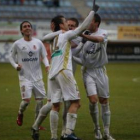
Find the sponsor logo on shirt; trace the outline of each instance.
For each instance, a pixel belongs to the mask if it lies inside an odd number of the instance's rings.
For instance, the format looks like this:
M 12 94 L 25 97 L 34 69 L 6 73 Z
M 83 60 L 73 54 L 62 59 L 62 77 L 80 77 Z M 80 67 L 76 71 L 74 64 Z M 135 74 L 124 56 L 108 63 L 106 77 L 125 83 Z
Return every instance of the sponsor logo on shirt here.
M 33 61 L 37 61 L 39 59 L 35 57 L 35 58 L 23 58 L 22 61 L 24 62 Z M 30 51 L 29 54 L 28 52 L 29 57 L 31 57 L 35 54 L 34 53 Z
M 85 52 L 88 54 L 95 54 L 101 50 L 101 47 L 98 47 L 97 50 L 94 43 L 91 47 L 90 45 L 90 50 L 88 46 L 88 50 Z

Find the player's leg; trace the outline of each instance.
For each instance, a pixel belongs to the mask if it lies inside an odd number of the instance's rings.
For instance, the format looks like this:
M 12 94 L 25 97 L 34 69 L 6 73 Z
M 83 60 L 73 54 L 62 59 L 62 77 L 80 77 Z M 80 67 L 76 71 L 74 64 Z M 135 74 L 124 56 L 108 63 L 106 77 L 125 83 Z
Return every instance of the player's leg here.
M 77 117 L 77 112 L 80 106 L 80 100 L 78 99 L 79 100 L 75 100 L 71 101 L 71 104 L 68 111 L 66 118 L 66 129 L 65 134 L 70 135 L 74 133 L 76 123 Z
M 41 79 L 40 81 L 34 82 L 33 85 L 33 93 L 35 97 L 36 102 L 35 113 L 35 119 L 36 119 L 39 113 L 39 110 L 42 108 L 43 104 L 43 99 L 46 98 L 47 98 L 46 95 L 46 93 L 43 81 Z
M 84 73 L 83 76 L 84 84 L 87 94 L 87 95 L 89 99 L 89 109 L 92 120 L 94 125 L 94 131 L 96 140 L 97 139 L 102 139 L 102 135 L 100 131 L 99 120 L 99 115 L 98 100 L 97 93 L 96 84 L 94 78 L 95 77 L 92 77 L 86 73 Z
M 31 129 L 31 133 L 33 140 L 39 140 L 39 130 L 40 126 L 47 116 L 50 111 L 52 107 L 52 103 L 49 101 L 48 100 L 47 104 L 46 104 L 40 109 L 39 114 L 36 119 Z
M 99 100 L 101 104 L 101 111 L 103 124 L 104 130 L 104 140 L 115 140 L 110 134 L 109 127 L 110 129 L 110 119 L 111 115 L 110 108 L 108 101 L 108 100 L 109 99 L 100 97 Z
M 39 114 L 34 123 L 32 127 L 33 129 L 38 130 L 39 128 L 39 127 L 47 116 L 49 112 L 50 112 L 52 107 L 52 103 L 50 101 L 46 101 L 48 102 L 40 109 Z
M 58 128 L 59 115 L 60 103 L 53 103 L 52 109 L 50 113 L 50 121 L 51 135 L 51 140 L 57 140 L 58 138 L 57 134 Z
M 66 123 L 66 130 L 65 134 L 64 139 L 73 139 L 80 140 L 74 135 L 73 130 L 74 132 L 77 116 L 77 112 L 80 106 L 80 96 L 79 91 L 77 87 L 77 84 L 75 80 L 72 72 L 68 70 L 63 70 L 59 75 L 58 79 L 60 86 L 62 90 L 63 97 L 65 101 L 70 101 L 70 103 L 71 103 L 67 114 Z
M 51 139 L 53 140 L 57 140 L 58 138 L 57 134 L 58 126 L 59 117 L 60 103 L 62 100 L 62 92 L 58 82 L 56 79 L 58 78 L 55 78 L 55 80 L 49 80 L 49 90 L 51 91 L 51 95 L 52 109 L 50 113 L 50 121 L 51 135 Z M 57 75 L 56 77 L 58 77 Z
M 69 102 L 71 101 L 64 101 L 63 105 L 64 103 L 63 112 L 62 110 L 63 114 L 62 126 L 61 139 L 63 139 L 64 133 L 65 135 L 66 125 L 66 121 L 67 113 L 71 103 Z
M 110 125 L 110 119 L 111 115 L 109 103 L 108 99 L 109 97 L 109 87 L 108 78 L 106 74 L 104 69 L 100 69 L 97 75 L 96 82 L 99 94 L 98 93 L 99 99 L 99 101 L 101 105 L 101 112 L 103 124 L 104 130 L 104 140 L 115 140 L 110 134 L 110 129 L 109 131 Z
M 17 119 L 17 123 L 20 127 L 23 123 L 23 114 L 30 102 L 31 95 L 32 91 L 32 83 L 28 81 L 20 81 L 20 88 L 22 100 L 19 107 L 18 115 Z

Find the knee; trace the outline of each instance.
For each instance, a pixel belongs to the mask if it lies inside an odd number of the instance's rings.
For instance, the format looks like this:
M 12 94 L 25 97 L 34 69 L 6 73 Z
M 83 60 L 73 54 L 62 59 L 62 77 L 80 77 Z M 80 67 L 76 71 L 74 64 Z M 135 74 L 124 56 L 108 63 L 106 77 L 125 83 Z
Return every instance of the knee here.
M 93 99 L 89 99 L 91 105 L 92 103 L 93 105 L 97 103 L 99 101 L 95 98 L 91 98 Z
M 107 104 L 108 102 L 108 98 L 105 98 L 99 97 L 99 100 L 100 104 Z
M 52 106 L 52 110 L 59 112 L 60 108 L 60 103 L 54 103 Z
M 24 99 L 23 101 L 26 107 L 27 106 L 30 104 L 30 99 L 28 100 L 29 99 Z
M 81 106 L 81 103 L 79 102 L 77 106 L 78 110 Z

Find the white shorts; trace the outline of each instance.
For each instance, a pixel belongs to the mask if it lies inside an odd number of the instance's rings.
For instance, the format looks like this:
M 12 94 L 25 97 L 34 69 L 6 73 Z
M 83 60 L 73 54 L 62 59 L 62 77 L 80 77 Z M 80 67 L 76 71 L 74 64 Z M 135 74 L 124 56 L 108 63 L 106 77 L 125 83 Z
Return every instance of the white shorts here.
M 20 88 L 22 100 L 23 99 L 31 98 L 33 92 L 34 97 L 37 98 L 46 98 L 46 91 L 44 86 L 44 82 L 41 80 L 34 82 L 32 82 L 28 80 L 23 80 L 19 82 L 20 84 Z
M 62 101 L 62 97 L 64 100 L 65 101 L 72 100 L 76 100 L 80 99 L 80 95 L 77 84 L 73 75 L 72 71 L 68 70 L 63 70 L 57 75 L 56 76 L 54 79 L 50 79 L 48 83 L 49 83 L 48 88 L 48 93 L 51 93 L 51 99 L 52 103 L 57 103 Z
M 83 78 L 84 84 L 87 94 L 87 96 L 98 95 L 98 97 L 109 98 L 109 87 L 108 76 L 106 74 L 104 69 L 102 68 L 97 68 L 99 69 L 95 69 L 91 72 L 87 71 L 89 72 L 85 71 L 87 72 L 83 73 Z

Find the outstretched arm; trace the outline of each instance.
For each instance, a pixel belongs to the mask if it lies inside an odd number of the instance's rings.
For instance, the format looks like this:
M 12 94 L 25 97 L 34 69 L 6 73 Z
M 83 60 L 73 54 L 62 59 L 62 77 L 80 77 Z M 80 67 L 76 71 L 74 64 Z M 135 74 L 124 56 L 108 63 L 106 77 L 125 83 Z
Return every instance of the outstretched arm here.
M 42 41 L 50 42 L 51 41 L 58 35 L 63 32 L 61 31 L 61 29 L 60 31 L 54 32 L 48 34 L 43 37 Z
M 83 47 L 83 43 L 81 42 L 80 42 L 77 47 L 73 48 L 72 49 L 72 55 L 75 56 L 79 54 Z
M 83 31 L 87 29 L 94 17 L 94 13 L 96 13 L 94 11 L 90 11 L 89 15 L 88 15 L 81 25 L 74 30 L 70 32 L 71 31 L 67 32 L 66 32 L 68 40 L 70 40 L 74 38 L 78 35 L 82 33 Z
M 82 63 L 82 61 L 79 57 L 73 56 L 73 60 L 78 64 L 80 65 L 84 65 Z

